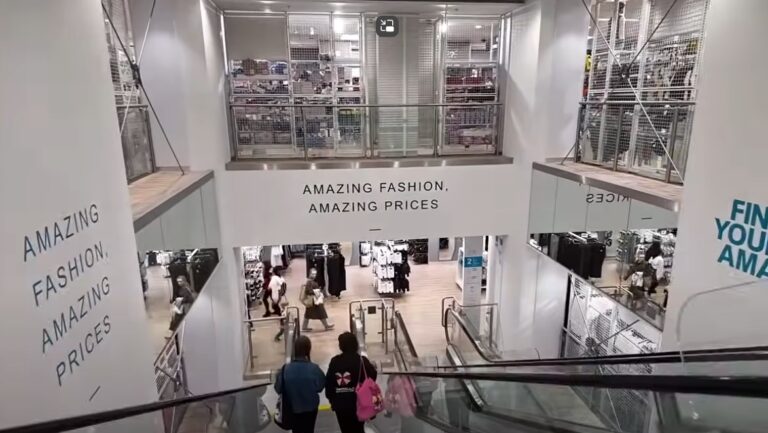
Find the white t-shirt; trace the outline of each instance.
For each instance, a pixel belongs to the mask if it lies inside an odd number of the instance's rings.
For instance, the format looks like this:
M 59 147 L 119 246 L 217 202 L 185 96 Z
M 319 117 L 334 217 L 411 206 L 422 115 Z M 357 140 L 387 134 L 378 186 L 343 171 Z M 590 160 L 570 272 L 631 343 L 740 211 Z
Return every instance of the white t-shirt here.
M 270 280 L 269 287 L 271 291 L 271 298 L 274 303 L 278 303 L 280 296 L 280 290 L 283 283 L 285 283 L 285 279 L 281 276 L 273 275 Z
M 663 278 L 664 274 L 664 261 L 663 257 L 660 255 L 653 258 L 649 261 L 652 267 L 655 269 L 656 273 L 657 280 L 661 280 Z

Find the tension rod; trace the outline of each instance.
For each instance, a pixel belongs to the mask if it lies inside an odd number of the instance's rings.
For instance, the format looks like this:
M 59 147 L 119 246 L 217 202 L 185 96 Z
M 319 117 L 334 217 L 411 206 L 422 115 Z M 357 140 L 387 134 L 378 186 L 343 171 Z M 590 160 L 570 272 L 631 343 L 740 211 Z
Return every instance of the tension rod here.
M 139 66 L 131 57 L 120 35 L 115 26 L 111 16 L 107 10 L 103 3 L 101 3 L 102 9 L 118 42 L 130 65 L 136 88 L 142 90 L 149 106 L 168 145 L 182 175 L 186 174 L 178 158 L 176 153 L 151 101 L 141 79 L 140 70 Z M 123 126 L 127 117 L 128 111 L 132 97 L 132 95 L 129 99 L 123 121 Z M 122 125 L 120 131 L 122 137 Z M 131 95 L 134 93 L 132 89 Z M 154 2 L 153 9 L 154 11 Z

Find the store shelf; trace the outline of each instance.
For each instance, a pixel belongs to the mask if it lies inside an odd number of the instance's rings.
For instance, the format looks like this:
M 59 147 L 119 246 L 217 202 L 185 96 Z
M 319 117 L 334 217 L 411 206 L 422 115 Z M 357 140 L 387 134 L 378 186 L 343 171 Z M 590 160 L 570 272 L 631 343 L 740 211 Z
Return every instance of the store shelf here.
M 258 80 L 276 80 L 287 81 L 291 78 L 287 75 L 251 75 L 237 74 L 233 74 L 232 77 L 233 80 L 260 81 Z

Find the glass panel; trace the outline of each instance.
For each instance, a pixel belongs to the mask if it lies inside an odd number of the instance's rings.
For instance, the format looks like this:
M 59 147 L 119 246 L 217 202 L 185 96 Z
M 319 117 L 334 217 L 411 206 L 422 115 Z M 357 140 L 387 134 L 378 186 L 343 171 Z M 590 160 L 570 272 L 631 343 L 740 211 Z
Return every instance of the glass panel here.
M 298 334 L 298 322 L 295 315 L 291 314 L 288 320 L 286 336 L 286 316 L 251 319 L 244 324 L 248 339 L 249 362 L 246 367 L 246 376 L 266 372 L 280 368 L 286 362 L 286 357 L 292 354 L 293 342 Z
M 371 108 L 373 123 L 370 127 L 374 131 L 373 142 L 373 155 L 390 157 L 423 156 L 433 156 L 436 137 L 436 107 L 429 106 L 425 107 L 381 107 Z
M 443 108 L 445 128 L 445 134 L 441 154 L 461 154 L 470 153 L 474 154 L 489 153 L 495 153 L 497 141 L 497 132 L 498 106 L 494 105 L 483 106 L 476 105 L 474 106 L 461 106 L 447 107 Z
M 676 333 L 678 347 L 683 350 L 765 345 L 768 341 L 768 317 L 765 313 L 765 305 L 768 305 L 768 279 L 753 282 L 719 288 L 701 292 L 687 299 L 681 307 Z M 765 272 L 768 262 L 763 255 L 753 254 L 749 251 L 727 246 L 728 250 L 734 255 L 733 262 L 745 272 Z M 713 317 L 721 316 L 727 312 L 727 320 L 713 320 Z M 713 266 L 723 266 L 727 263 L 718 264 Z

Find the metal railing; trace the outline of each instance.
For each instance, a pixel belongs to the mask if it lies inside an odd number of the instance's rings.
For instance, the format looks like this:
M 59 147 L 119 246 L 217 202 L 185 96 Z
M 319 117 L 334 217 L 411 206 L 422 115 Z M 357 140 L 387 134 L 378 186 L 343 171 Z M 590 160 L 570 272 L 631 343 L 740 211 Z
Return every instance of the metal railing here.
M 365 352 L 367 330 L 366 321 L 367 312 L 366 306 L 374 308 L 380 313 L 381 323 L 380 330 L 376 332 L 381 335 L 381 340 L 384 345 L 385 353 L 389 353 L 389 331 L 393 329 L 392 317 L 395 311 L 395 304 L 393 299 L 383 298 L 372 298 L 357 300 L 349 303 L 349 331 L 357 334 L 359 341 L 361 352 Z
M 254 324 L 270 322 L 279 322 L 283 330 L 284 352 L 284 362 L 288 364 L 292 359 L 294 339 L 299 335 L 300 313 L 299 307 L 293 306 L 288 306 L 284 308 L 284 313 L 280 316 L 274 316 L 251 319 L 244 320 L 243 323 L 246 327 L 248 338 L 248 368 L 253 369 L 255 365 L 254 360 L 256 356 L 254 352 L 253 338 Z
M 473 330 L 475 335 L 491 350 L 495 349 L 497 345 L 495 332 L 498 305 L 497 303 L 486 303 L 471 305 L 462 305 L 454 296 L 446 297 L 441 300 L 441 323 L 442 327 L 447 329 L 448 325 L 446 310 L 453 310 L 457 315 L 466 316 L 468 311 L 476 311 L 479 313 L 470 313 L 479 317 L 481 319 L 476 324 L 480 329 Z
M 615 171 L 624 171 L 664 181 L 668 183 L 682 183 L 689 149 L 692 123 L 695 107 L 695 101 L 589 101 L 581 103 L 578 134 L 578 160 L 585 163 L 599 165 Z
M 237 97 L 230 107 L 234 159 L 254 159 L 285 158 L 289 159 L 427 157 L 466 155 L 495 155 L 501 153 L 499 128 L 501 104 L 496 102 L 408 104 L 338 104 L 313 101 L 303 104 L 263 103 L 270 99 L 266 96 Z

